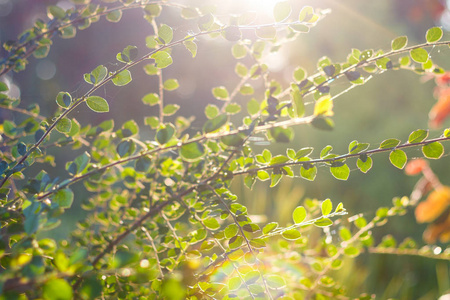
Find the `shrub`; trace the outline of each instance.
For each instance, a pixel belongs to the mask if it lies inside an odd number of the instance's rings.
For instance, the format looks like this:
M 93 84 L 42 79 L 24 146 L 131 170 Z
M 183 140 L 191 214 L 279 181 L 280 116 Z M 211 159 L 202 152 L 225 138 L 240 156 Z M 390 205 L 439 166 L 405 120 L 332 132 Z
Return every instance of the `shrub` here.
M 352 49 L 344 62 L 333 62 L 328 56 L 319 59 L 315 73 L 308 75 L 304 68 L 296 67 L 290 82 L 277 78 L 264 62 L 268 54 L 279 51 L 310 30 L 327 15 L 328 11 L 284 1 L 275 4 L 271 21 L 244 10 L 238 15 L 216 12 L 209 7 L 194 7 L 171 1 L 104 1 L 100 4 L 86 0 L 73 0 L 75 7 L 66 11 L 57 6 L 48 6 L 48 21 L 39 20 L 13 43 L 3 44 L 7 53 L 0 65 L 1 74 L 24 71 L 31 54 L 37 59 L 47 57 L 54 37 L 75 38 L 77 30 L 86 29 L 102 18 L 115 23 L 130 9 L 140 10 L 154 31 L 146 39 L 147 53 L 135 46 L 126 46 L 116 57 L 118 62 L 110 66 L 103 62 L 84 75 L 86 90 L 80 97 L 63 90 L 55 95 L 57 112 L 52 116 L 41 116 L 37 103 L 25 103 L 26 108 L 19 107 L 21 101 L 10 96 L 7 83 L 0 83 L 0 106 L 15 113 L 12 119 L 3 121 L 0 170 L 1 218 L 1 290 L 3 298 L 84 299 L 102 298 L 185 299 L 325 299 L 355 297 L 371 299 L 376 296 L 347 289 L 339 277 L 339 270 L 352 258 L 364 252 L 422 256 L 449 260 L 449 251 L 420 245 L 409 238 L 399 244 L 391 234 L 378 243 L 371 232 L 392 217 L 403 215 L 413 206 L 418 221 L 430 223 L 425 235 L 426 241 L 448 243 L 449 193 L 424 160 L 411 160 L 406 170 L 409 175 L 423 174 L 410 197 L 394 197 L 391 207 L 379 207 L 373 216 L 352 211 L 349 218 L 343 202 L 307 198 L 290 212 L 293 218 L 284 225 L 271 220 L 263 221 L 246 208 L 230 188 L 231 180 L 241 180 L 251 190 L 256 181 L 268 181 L 273 188 L 287 177 L 315 181 L 319 166 L 325 168 L 338 180 L 347 180 L 354 165 L 364 174 L 373 167 L 372 157 L 386 152 L 393 167 L 403 169 L 408 162 L 407 148 L 420 149 L 426 159 L 441 159 L 445 151 L 442 143 L 450 139 L 450 128 L 430 138 L 428 129 L 415 129 L 405 141 L 389 137 L 375 146 L 355 140 L 348 145 L 348 152 L 337 154 L 330 145 L 318 151 L 310 147 L 295 149 L 287 145 L 282 155 L 268 146 L 261 150 L 255 142 L 262 140 L 275 144 L 290 143 L 295 139 L 293 127 L 309 125 L 310 130 L 333 130 L 334 100 L 382 73 L 405 70 L 443 80 L 449 74 L 430 59 L 430 48 L 448 46 L 449 41 L 441 41 L 443 30 L 437 27 L 429 29 L 422 44 L 407 46 L 407 36 L 395 37 L 388 51 Z M 166 68 L 178 66 L 175 48 L 185 48 L 193 58 L 198 50 L 217 43 L 229 48 L 236 62 L 227 62 L 228 69 L 219 71 L 239 77 L 238 83 L 231 87 L 226 82 L 211 89 L 213 99 L 202 107 L 191 98 L 187 104 L 169 103 L 167 95 L 184 83 L 166 75 Z M 114 104 L 102 91 L 131 84 L 136 65 L 140 67 L 158 86 L 142 96 L 142 104 L 156 108 L 144 121 L 131 119 L 119 125 L 112 119 L 97 123 L 79 122 L 73 115 L 76 110 L 107 113 Z M 44 232 L 58 227 L 75 202 L 88 213 L 71 234 L 59 240 Z M 192 119 L 181 114 L 183 106 L 194 105 L 205 114 L 200 130 Z M 440 126 L 448 114 L 448 105 L 438 103 L 432 110 L 431 126 Z M 174 13 L 187 25 L 197 27 L 184 37 L 170 25 Z M 64 161 L 55 158 L 51 147 L 59 147 L 64 154 Z M 43 171 L 46 165 L 54 165 L 54 173 Z M 206 71 L 215 66 L 200 66 Z M 418 202 L 431 191 L 426 201 Z M 197 70 L 191 70 L 190 76 L 196 76 Z M 334 238 L 331 229 L 339 233 Z

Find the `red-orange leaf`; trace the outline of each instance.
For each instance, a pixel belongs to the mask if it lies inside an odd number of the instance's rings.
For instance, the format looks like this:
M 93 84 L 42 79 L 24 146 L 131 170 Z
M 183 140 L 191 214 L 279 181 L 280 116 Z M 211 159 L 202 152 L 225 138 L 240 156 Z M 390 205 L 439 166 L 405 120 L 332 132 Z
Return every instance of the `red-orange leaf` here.
M 405 168 L 405 173 L 408 175 L 416 175 L 422 172 L 423 169 L 427 167 L 428 163 L 423 159 L 415 159 L 408 162 Z

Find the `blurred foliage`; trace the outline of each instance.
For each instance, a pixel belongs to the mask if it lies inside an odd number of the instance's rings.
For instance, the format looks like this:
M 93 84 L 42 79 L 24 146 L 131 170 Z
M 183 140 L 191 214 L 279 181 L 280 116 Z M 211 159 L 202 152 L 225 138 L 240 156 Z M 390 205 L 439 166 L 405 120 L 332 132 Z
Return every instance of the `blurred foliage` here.
M 25 298 L 62 299 L 80 298 L 221 299 L 370 299 L 375 298 L 434 299 L 449 292 L 449 233 L 448 152 L 444 147 L 450 131 L 440 129 L 449 123 L 448 34 L 437 25 L 440 19 L 445 27 L 446 8 L 440 1 L 377 1 L 372 3 L 324 1 L 186 1 L 5 1 L 0 2 L 0 37 L 3 43 L 0 64 L 0 133 L 1 258 L 0 289 L 2 299 Z M 419 180 L 403 175 L 403 167 L 408 175 L 422 174 Z

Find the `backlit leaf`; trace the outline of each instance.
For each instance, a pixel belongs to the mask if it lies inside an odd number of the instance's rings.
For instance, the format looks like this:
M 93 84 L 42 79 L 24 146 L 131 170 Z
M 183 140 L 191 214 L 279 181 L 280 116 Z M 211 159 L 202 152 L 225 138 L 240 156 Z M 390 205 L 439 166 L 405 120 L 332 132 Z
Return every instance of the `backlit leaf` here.
M 411 49 L 410 54 L 411 58 L 416 62 L 421 63 L 426 63 L 429 58 L 428 52 L 425 49 L 421 48 L 417 48 L 412 50 Z
M 328 218 L 322 218 L 318 219 L 318 220 L 314 222 L 314 226 L 315 225 L 319 227 L 327 227 L 332 225 L 334 223 Z
M 406 36 L 401 36 L 399 37 L 398 37 L 393 40 L 392 41 L 391 46 L 392 50 L 397 51 L 402 49 L 407 45 L 408 39 Z
M 306 209 L 302 206 L 298 206 L 294 211 L 292 215 L 294 223 L 296 224 L 301 223 L 306 219 L 307 214 Z
M 443 34 L 443 30 L 439 27 L 433 27 L 428 30 L 426 34 L 426 39 L 428 43 L 433 43 L 438 41 L 442 38 Z
M 171 27 L 165 24 L 163 24 L 159 27 L 158 32 L 158 36 L 167 44 L 171 42 L 173 38 L 173 31 Z
M 389 156 L 390 162 L 396 167 L 400 169 L 403 169 L 407 161 L 407 156 L 405 152 L 401 150 L 397 149 L 391 152 Z
M 205 150 L 202 144 L 201 144 L 197 142 L 192 142 L 194 143 L 190 143 L 182 145 L 179 150 L 180 155 L 183 160 L 190 162 L 194 162 L 200 160 L 205 154 Z
M 123 86 L 128 84 L 132 79 L 131 74 L 129 70 L 123 70 L 123 71 L 117 74 L 112 78 L 112 82 L 117 86 Z
M 349 176 L 350 172 L 350 171 L 349 167 L 345 164 L 342 165 L 335 166 L 331 166 L 330 168 L 330 171 L 333 176 L 337 179 L 342 180 L 347 180 Z
M 108 103 L 104 98 L 97 96 L 91 96 L 86 99 L 86 103 L 89 108 L 95 112 L 107 112 L 109 111 L 109 107 Z
M 296 240 L 300 238 L 301 237 L 301 233 L 296 229 L 290 229 L 283 231 L 282 234 L 283 237 L 288 240 Z
M 289 1 L 283 1 L 275 4 L 273 11 L 274 18 L 276 22 L 280 22 L 284 20 L 289 17 L 290 14 L 292 9 L 290 4 Z
M 322 202 L 321 207 L 322 215 L 327 215 L 331 213 L 332 209 L 332 203 L 330 199 L 327 199 Z
M 424 130 L 420 129 L 411 133 L 408 139 L 408 142 L 411 143 L 417 143 L 421 142 L 427 138 L 428 136 L 428 130 Z
M 441 143 L 436 141 L 423 146 L 422 149 L 422 151 L 425 157 L 432 159 L 438 159 L 442 156 L 444 152 L 444 148 L 442 144 Z

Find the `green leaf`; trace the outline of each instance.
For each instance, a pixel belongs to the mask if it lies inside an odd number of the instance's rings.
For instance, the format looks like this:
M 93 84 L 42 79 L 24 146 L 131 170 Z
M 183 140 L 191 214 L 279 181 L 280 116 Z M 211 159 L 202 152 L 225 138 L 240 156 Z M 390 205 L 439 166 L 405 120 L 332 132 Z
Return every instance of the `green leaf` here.
M 239 230 L 238 226 L 236 224 L 232 223 L 225 228 L 224 232 L 225 238 L 227 238 L 229 239 L 237 235 Z
M 133 154 L 136 148 L 135 144 L 133 140 L 122 140 L 117 146 L 116 150 L 120 157 L 122 157 L 129 156 Z
M 208 218 L 204 220 L 203 219 L 203 223 L 208 229 L 215 230 L 220 228 L 220 224 L 218 222 L 215 218 Z
M 429 144 L 425 145 L 422 147 L 422 151 L 425 157 L 432 159 L 440 159 L 444 152 L 444 148 L 442 144 L 441 143 L 436 141 Z
M 212 89 L 212 93 L 215 98 L 221 100 L 227 100 L 229 98 L 229 94 L 227 89 L 225 87 L 221 86 L 220 87 L 216 87 Z
M 269 276 L 265 276 L 265 279 L 269 288 L 274 289 L 278 289 L 282 288 L 286 286 L 286 282 L 283 277 L 282 277 L 278 275 L 267 275 Z
M 138 54 L 138 50 L 136 46 L 127 45 L 122 52 L 117 54 L 116 59 L 121 62 L 126 63 L 130 63 L 135 60 Z
M 175 133 L 175 126 L 169 123 L 167 124 L 162 124 L 158 130 L 156 134 L 156 139 L 158 142 L 158 143 L 162 145 L 167 143 L 173 137 Z
M 301 177 L 308 180 L 313 181 L 314 181 L 315 178 L 317 174 L 317 168 L 314 166 L 308 167 L 310 168 L 305 168 L 305 166 L 301 166 L 300 173 Z
M 306 209 L 302 206 L 297 206 L 293 212 L 292 217 L 295 224 L 298 224 L 303 222 L 306 218 L 307 214 Z
M 321 130 L 331 131 L 334 127 L 334 123 L 330 118 L 326 118 L 319 116 L 317 116 L 312 120 L 311 125 L 314 127 Z
M 59 207 L 64 208 L 70 208 L 73 202 L 74 196 L 73 192 L 68 188 L 66 188 L 64 189 L 58 190 L 53 196 L 53 201 L 55 201 L 58 205 Z
M 204 125 L 203 128 L 204 133 L 208 133 L 213 132 L 219 129 L 224 126 L 227 122 L 228 120 L 228 116 L 225 114 L 221 114 L 216 117 L 207 121 Z
M 229 279 L 227 284 L 230 291 L 233 291 L 238 290 L 242 283 L 242 280 L 237 276 L 238 277 L 233 277 Z
M 345 164 L 340 165 L 340 163 L 338 163 L 338 166 L 331 166 L 330 169 L 331 174 L 337 179 L 342 180 L 347 180 L 349 176 L 350 172 L 350 171 L 349 167 Z
M 45 282 L 45 283 L 42 289 L 42 297 L 47 300 L 68 300 L 73 299 L 73 292 L 72 288 L 68 282 L 66 280 L 58 278 L 54 278 L 56 279 L 51 279 Z
M 441 28 L 437 27 L 433 27 L 428 30 L 426 34 L 426 41 L 429 43 L 433 43 L 438 41 L 442 38 L 443 34 L 443 30 Z
M 276 174 L 272 173 L 271 176 L 271 182 L 270 187 L 273 187 L 277 185 L 280 181 L 282 177 L 282 174 Z
M 142 99 L 142 102 L 145 104 L 152 106 L 158 104 L 160 101 L 159 95 L 155 93 L 148 93 L 150 94 L 146 94 Z
M 353 246 L 349 246 L 344 249 L 344 254 L 351 257 L 355 257 L 359 255 L 359 249 Z
M 315 221 L 314 225 L 320 227 L 327 227 L 332 225 L 334 223 L 328 218 L 321 218 L 316 221 Z
M 263 234 L 265 235 L 271 232 L 277 228 L 278 228 L 278 223 L 276 222 L 273 222 L 269 223 L 265 226 L 264 227 L 262 230 Z
M 257 172 L 257 176 L 259 180 L 264 181 L 268 180 L 269 178 L 270 180 L 270 176 L 268 172 L 264 170 L 258 170 Z
M 407 161 L 407 156 L 405 152 L 401 150 L 397 149 L 391 152 L 389 156 L 390 162 L 396 167 L 400 169 L 403 169 Z
M 168 52 L 164 51 L 159 51 L 151 55 L 151 59 L 152 57 L 155 61 L 156 65 L 157 68 L 162 69 L 167 67 L 173 63 L 173 60 L 171 56 Z
M 388 139 L 383 141 L 380 145 L 379 149 L 384 149 L 393 148 L 397 147 L 400 143 L 400 140 L 392 138 L 393 139 Z
M 105 66 L 101 65 L 99 65 L 90 73 L 94 79 L 93 83 L 96 84 L 97 84 L 104 80 L 107 75 L 107 69 Z
M 413 132 L 409 135 L 408 142 L 411 143 L 417 143 L 421 142 L 427 138 L 428 136 L 428 130 L 424 130 L 420 129 Z
M 420 63 L 424 63 L 428 61 L 429 57 L 428 53 L 425 49 L 421 48 L 418 48 L 411 50 L 410 53 L 411 58 L 416 62 Z
M 240 247 L 244 241 L 244 240 L 241 235 L 236 235 L 238 236 L 235 236 L 229 240 L 229 248 L 231 249 L 235 249 Z
M 301 233 L 296 229 L 289 229 L 282 232 L 282 237 L 288 240 L 296 240 L 300 238 L 301 237 Z
M 279 127 L 274 127 L 276 128 L 271 128 L 269 131 L 270 135 L 276 142 L 281 143 L 288 143 L 292 141 L 294 137 L 294 130 L 290 127 L 285 128 Z
M 232 115 L 239 113 L 241 110 L 241 106 L 239 104 L 235 103 L 228 103 L 225 108 L 225 112 Z
M 358 158 L 357 162 L 357 166 L 361 172 L 366 173 L 372 168 L 373 162 L 371 157 L 365 156 L 366 157 L 362 157 Z
M 182 145 L 179 150 L 179 153 L 182 159 L 188 162 L 194 162 L 200 160 L 205 154 L 205 150 L 202 144 L 201 144 L 197 142 L 192 142 L 194 143 L 190 143 Z
M 403 49 L 405 47 L 406 47 L 408 40 L 407 36 L 402 36 L 398 37 L 393 40 L 392 39 L 391 46 L 392 50 L 395 51 Z
M 187 40 L 183 42 L 183 44 L 187 50 L 191 53 L 192 57 L 195 57 L 197 53 L 197 44 L 194 42 L 190 40 Z
M 170 116 L 174 114 L 179 110 L 180 106 L 176 104 L 169 104 L 165 106 L 164 106 L 163 110 L 163 114 L 166 116 Z
M 303 100 L 303 98 L 299 90 L 297 89 L 291 92 L 292 105 L 294 109 L 294 113 L 295 117 L 301 117 L 304 115 L 305 111 L 305 106 Z
M 72 101 L 72 97 L 69 93 L 65 92 L 59 92 L 56 98 L 56 101 L 59 106 L 63 108 L 67 108 L 71 105 Z
M 89 108 L 95 112 L 109 112 L 109 107 L 108 103 L 104 98 L 97 96 L 91 96 L 86 99 L 86 103 Z
M 448 128 L 444 130 L 443 136 L 448 138 L 449 136 L 450 138 L 450 128 Z
M 139 172 L 146 172 L 149 170 L 152 163 L 152 161 L 149 157 L 145 156 L 143 156 L 136 160 L 135 169 Z
M 219 115 L 219 109 L 216 105 L 210 104 L 208 104 L 205 108 L 205 115 L 208 119 L 212 119 Z
M 122 10 L 118 9 L 110 12 L 106 15 L 106 19 L 110 22 L 117 23 L 115 22 L 119 22 L 122 16 Z
M 52 5 L 47 7 L 47 14 L 50 19 L 62 19 L 66 16 L 65 10 L 58 6 Z
M 327 215 L 331 213 L 332 209 L 332 203 L 330 199 L 327 199 L 322 202 L 321 207 L 322 215 Z
M 251 271 L 245 274 L 244 279 L 247 285 L 250 285 L 258 281 L 261 275 L 259 271 L 255 270 L 253 271 Z
M 69 133 L 71 129 L 72 125 L 72 121 L 69 119 L 64 117 L 58 122 L 56 126 L 56 130 L 62 133 Z
M 45 46 L 40 46 L 35 49 L 37 50 L 34 50 L 33 55 L 34 57 L 38 58 L 38 59 L 47 57 L 48 54 L 50 50 L 50 46 L 48 45 L 43 45 Z
M 299 67 L 295 69 L 293 73 L 293 77 L 296 82 L 299 83 L 305 79 L 307 74 L 305 70 L 301 67 Z
M 273 11 L 273 15 L 276 22 L 280 22 L 288 18 L 292 11 L 290 3 L 287 1 L 283 1 L 275 4 Z
M 353 141 L 349 144 L 348 151 L 349 154 L 353 154 L 358 153 L 367 149 L 371 145 L 368 143 L 359 143 L 360 142 L 356 141 L 357 140 Z
M 123 86 L 128 84 L 132 79 L 131 74 L 129 70 L 125 70 L 115 75 L 112 79 L 113 84 L 117 86 Z
M 178 88 L 179 87 L 179 83 L 178 83 L 177 79 L 167 79 L 163 84 L 164 89 L 170 91 L 172 91 Z
M 232 48 L 232 54 L 234 58 L 239 59 L 240 59 L 246 56 L 247 54 L 247 50 L 244 45 L 238 44 L 234 44 Z
M 158 36 L 167 44 L 171 42 L 173 38 L 173 31 L 171 27 L 165 24 L 163 24 L 159 27 L 158 32 Z
M 3 82 L 0 81 L 0 92 L 8 91 L 9 90 L 7 85 Z

